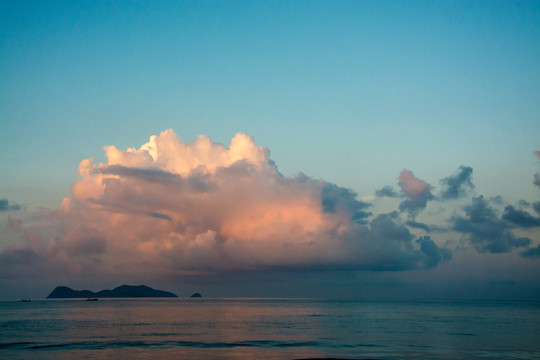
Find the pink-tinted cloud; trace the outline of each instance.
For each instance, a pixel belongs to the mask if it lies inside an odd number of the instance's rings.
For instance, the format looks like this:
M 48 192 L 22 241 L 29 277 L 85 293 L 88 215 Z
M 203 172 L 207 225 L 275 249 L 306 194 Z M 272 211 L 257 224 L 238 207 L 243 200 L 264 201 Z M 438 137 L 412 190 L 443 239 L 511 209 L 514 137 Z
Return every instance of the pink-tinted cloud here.
M 398 179 L 398 185 L 400 186 L 402 193 L 408 198 L 399 204 L 399 209 L 402 211 L 407 211 L 413 218 L 428 205 L 426 203 L 434 198 L 431 192 L 432 189 L 431 185 L 426 182 L 415 177 L 413 173 L 409 170 L 403 168 Z
M 353 191 L 301 174 L 293 178 L 281 175 L 269 157 L 269 150 L 257 145 L 251 137 L 240 133 L 235 136 L 228 147 L 211 141 L 209 137 L 201 135 L 194 141 L 183 143 L 172 130 L 166 130 L 137 149 L 120 150 L 113 146 L 105 146 L 108 162 L 96 164 L 92 158 L 81 161 L 78 169 L 81 178 L 72 186 L 72 196 L 64 199 L 60 208 L 51 215 L 57 223 L 56 230 L 46 240 L 33 242 L 26 251 L 9 249 L 20 258 L 37 256 L 52 269 L 62 268 L 77 274 L 90 274 L 94 272 L 122 275 L 154 273 L 158 275 L 205 274 L 219 272 L 274 269 L 337 268 L 396 270 L 434 266 L 443 256 L 433 249 L 439 249 L 431 239 L 418 243 L 396 214 L 380 215 L 369 222 L 368 204 L 358 201 Z M 430 186 L 403 171 L 400 186 L 414 204 L 429 193 Z
M 533 184 L 539 187 L 540 187 L 540 173 L 536 173 L 534 176 Z M 540 151 L 535 151 L 534 153 L 540 160 Z

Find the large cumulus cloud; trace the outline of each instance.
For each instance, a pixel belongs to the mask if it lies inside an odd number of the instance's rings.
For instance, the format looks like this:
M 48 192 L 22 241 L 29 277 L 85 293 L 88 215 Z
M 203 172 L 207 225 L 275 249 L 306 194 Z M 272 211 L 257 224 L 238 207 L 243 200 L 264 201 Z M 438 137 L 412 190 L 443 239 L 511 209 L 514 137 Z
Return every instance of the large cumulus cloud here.
M 3 256 L 10 252 L 22 260 L 28 258 L 46 268 L 42 263 L 55 263 L 48 268 L 64 268 L 76 273 L 107 272 L 118 274 L 149 273 L 174 275 L 274 269 L 337 269 L 399 270 L 432 267 L 449 258 L 451 253 L 442 249 L 429 237 L 416 238 L 402 223 L 397 213 L 383 214 L 373 217 L 369 210 L 370 204 L 357 200 L 355 192 L 322 180 L 314 179 L 302 174 L 292 177 L 283 176 L 269 157 L 269 150 L 257 145 L 251 137 L 239 132 L 227 147 L 201 135 L 196 140 L 185 143 L 171 130 L 166 130 L 137 149 L 120 150 L 113 146 L 106 146 L 107 163 L 95 163 L 92 158 L 83 160 L 78 167 L 80 178 L 72 187 L 72 196 L 65 198 L 60 208 L 53 215 L 58 224 L 56 232 L 36 245 L 5 250 Z M 420 181 L 403 176 L 402 189 L 409 197 L 408 210 L 424 207 L 430 196 L 429 188 Z

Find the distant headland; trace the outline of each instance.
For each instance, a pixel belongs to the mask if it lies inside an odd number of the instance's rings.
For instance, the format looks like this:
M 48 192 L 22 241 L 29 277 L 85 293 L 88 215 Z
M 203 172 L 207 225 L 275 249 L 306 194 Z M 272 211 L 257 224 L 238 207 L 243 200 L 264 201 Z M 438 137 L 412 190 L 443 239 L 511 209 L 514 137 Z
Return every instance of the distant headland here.
M 144 285 L 135 286 L 127 285 L 122 285 L 110 290 L 102 290 L 98 292 L 93 292 L 89 290 L 74 290 L 66 286 L 57 286 L 47 297 L 48 299 L 59 298 L 121 298 L 144 297 L 178 297 L 177 295 L 171 292 L 161 290 L 157 290 Z

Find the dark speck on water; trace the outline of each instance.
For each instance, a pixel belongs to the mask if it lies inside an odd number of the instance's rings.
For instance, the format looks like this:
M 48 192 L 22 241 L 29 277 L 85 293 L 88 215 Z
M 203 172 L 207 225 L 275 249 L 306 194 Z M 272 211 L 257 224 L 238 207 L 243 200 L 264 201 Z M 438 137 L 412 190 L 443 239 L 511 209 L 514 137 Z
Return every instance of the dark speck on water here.
M 178 298 L 138 298 L 134 299 L 103 299 L 92 303 L 78 300 L 37 300 L 23 304 L 19 301 L 0 302 L 0 356 L 1 360 L 14 359 L 44 360 L 97 359 L 236 359 L 354 359 L 375 360 L 422 359 L 445 360 L 470 359 L 540 359 L 540 302 L 444 301 L 353 301 L 290 299 L 215 299 L 204 298 L 197 301 Z

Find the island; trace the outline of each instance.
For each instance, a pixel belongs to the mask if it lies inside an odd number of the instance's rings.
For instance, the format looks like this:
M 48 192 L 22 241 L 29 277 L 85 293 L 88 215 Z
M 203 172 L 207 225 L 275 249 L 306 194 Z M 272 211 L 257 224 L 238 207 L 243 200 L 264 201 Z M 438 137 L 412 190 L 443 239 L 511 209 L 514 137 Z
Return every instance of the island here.
M 192 298 L 202 298 L 202 295 L 199 293 L 195 293 L 190 296 Z
M 66 286 L 57 286 L 47 297 L 48 299 L 69 298 L 122 298 L 145 297 L 159 298 L 168 297 L 177 297 L 177 295 L 171 292 L 161 290 L 157 290 L 147 286 L 143 285 L 134 286 L 130 285 L 122 285 L 111 290 L 102 290 L 98 292 L 93 292 L 89 290 L 74 290 Z

